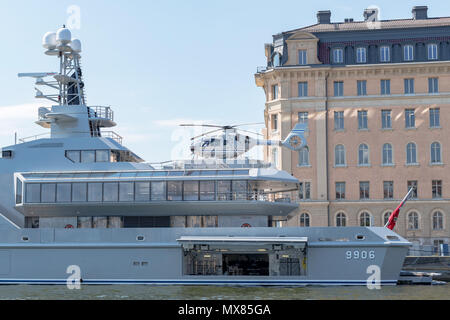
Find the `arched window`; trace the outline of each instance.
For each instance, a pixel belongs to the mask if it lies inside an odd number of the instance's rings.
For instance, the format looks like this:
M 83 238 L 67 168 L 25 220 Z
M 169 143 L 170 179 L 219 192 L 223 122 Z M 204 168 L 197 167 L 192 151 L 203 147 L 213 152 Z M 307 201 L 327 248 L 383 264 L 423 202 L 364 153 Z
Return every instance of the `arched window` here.
M 413 164 L 417 163 L 417 157 L 416 144 L 411 142 L 412 143 L 408 143 L 406 149 L 407 156 L 406 163 L 409 164 Z
M 360 226 L 367 227 L 371 226 L 371 217 L 370 213 L 366 212 L 362 212 L 360 215 Z
M 441 157 L 441 146 L 439 142 L 433 142 L 431 145 L 431 163 L 440 163 L 442 162 Z
M 437 211 L 433 213 L 432 220 L 433 226 L 433 230 L 442 230 L 443 228 L 443 214 L 439 211 Z
M 343 213 L 341 212 L 336 215 L 336 226 L 341 227 L 345 227 L 346 225 L 346 215 Z
M 336 145 L 335 150 L 335 166 L 345 166 L 346 161 L 345 160 L 345 149 L 344 145 Z
M 383 145 L 382 154 L 382 161 L 383 165 L 389 165 L 393 164 L 392 145 L 388 143 L 387 143 Z
M 383 216 L 383 226 L 384 226 L 388 223 L 390 215 L 393 213 L 389 211 L 387 212 L 385 212 Z
M 308 166 L 310 165 L 309 154 L 309 149 L 306 147 L 302 149 L 298 152 L 299 154 L 299 166 Z
M 419 216 L 417 212 L 413 211 L 408 214 L 408 229 L 411 230 L 415 230 L 419 229 Z
M 309 227 L 310 225 L 310 217 L 308 213 L 302 213 L 300 216 L 300 226 L 303 227 Z
M 361 144 L 358 149 L 358 164 L 361 165 L 369 165 L 369 149 L 367 145 L 365 144 Z

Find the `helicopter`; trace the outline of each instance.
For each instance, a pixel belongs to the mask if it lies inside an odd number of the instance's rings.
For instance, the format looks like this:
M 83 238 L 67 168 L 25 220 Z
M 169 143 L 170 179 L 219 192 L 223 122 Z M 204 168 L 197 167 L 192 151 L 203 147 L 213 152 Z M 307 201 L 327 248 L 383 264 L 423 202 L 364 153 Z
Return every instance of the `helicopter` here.
M 190 150 L 193 155 L 203 158 L 228 159 L 234 159 L 246 153 L 255 146 L 280 146 L 285 147 L 293 151 L 299 151 L 304 148 L 307 148 L 307 142 L 305 138 L 305 132 L 307 129 L 307 124 L 301 123 L 297 123 L 288 135 L 284 140 L 267 140 L 259 137 L 264 135 L 237 128 L 243 126 L 252 125 L 261 123 L 248 123 L 250 124 L 228 125 L 223 126 L 211 124 L 180 124 L 180 126 L 187 127 L 199 127 L 216 128 L 213 130 L 191 138 L 191 142 Z M 213 135 L 210 134 L 222 131 L 223 132 Z M 258 138 L 251 137 L 256 134 Z

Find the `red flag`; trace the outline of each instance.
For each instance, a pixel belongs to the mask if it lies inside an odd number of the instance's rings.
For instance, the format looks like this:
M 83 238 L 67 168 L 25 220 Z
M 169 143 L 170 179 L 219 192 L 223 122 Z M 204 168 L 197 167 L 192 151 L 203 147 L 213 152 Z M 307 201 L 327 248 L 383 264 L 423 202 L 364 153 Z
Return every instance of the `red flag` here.
M 392 213 L 388 220 L 388 221 L 385 226 L 386 227 L 391 230 L 393 230 L 396 224 L 397 219 L 401 208 L 407 200 L 409 196 L 412 192 L 414 189 L 415 188 L 411 188 L 403 199 L 400 204 Z

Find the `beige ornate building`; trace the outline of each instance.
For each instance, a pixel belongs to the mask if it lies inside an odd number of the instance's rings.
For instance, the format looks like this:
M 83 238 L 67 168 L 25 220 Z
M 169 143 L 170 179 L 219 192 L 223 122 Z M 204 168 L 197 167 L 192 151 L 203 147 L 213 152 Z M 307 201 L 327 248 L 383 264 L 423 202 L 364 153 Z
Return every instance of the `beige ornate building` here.
M 450 233 L 450 18 L 427 18 L 427 7 L 413 7 L 411 19 L 377 21 L 377 10 L 365 9 L 363 22 L 349 19 L 341 23 L 331 23 L 331 11 L 321 11 L 317 14 L 318 24 L 274 35 L 272 44 L 265 44 L 267 66 L 259 69 L 255 76 L 257 86 L 263 88 L 266 95 L 265 114 L 266 127 L 265 134 L 268 139 L 284 139 L 296 122 L 308 122 L 307 136 L 309 149 L 297 154 L 283 148 L 267 149 L 265 156 L 280 168 L 291 173 L 301 181 L 299 194 L 300 208 L 297 214 L 284 221 L 283 225 L 338 226 L 372 225 L 381 227 L 412 185 L 415 189 L 414 197 L 403 207 L 395 230 L 413 242 L 436 249 L 440 243 L 449 243 Z

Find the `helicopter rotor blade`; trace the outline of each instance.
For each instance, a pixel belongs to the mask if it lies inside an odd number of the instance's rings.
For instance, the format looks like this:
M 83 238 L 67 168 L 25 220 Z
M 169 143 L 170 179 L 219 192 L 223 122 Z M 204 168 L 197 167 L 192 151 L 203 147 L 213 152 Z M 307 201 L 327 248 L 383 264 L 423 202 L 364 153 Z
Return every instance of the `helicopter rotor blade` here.
M 210 127 L 219 128 L 223 128 L 223 126 L 216 125 L 202 124 L 181 124 L 178 126 L 192 127 L 196 126 L 203 127 Z
M 239 131 L 241 131 L 257 135 L 264 137 L 264 135 L 259 133 L 253 132 L 246 130 L 240 129 L 236 129 Z
M 264 124 L 266 123 L 260 122 L 256 123 L 248 123 L 240 124 L 231 126 L 229 126 L 233 128 L 241 126 L 255 125 L 259 125 Z
M 223 130 L 221 129 L 215 129 L 217 130 L 213 130 L 202 134 L 191 138 L 191 140 L 195 140 L 196 139 L 212 133 Z

